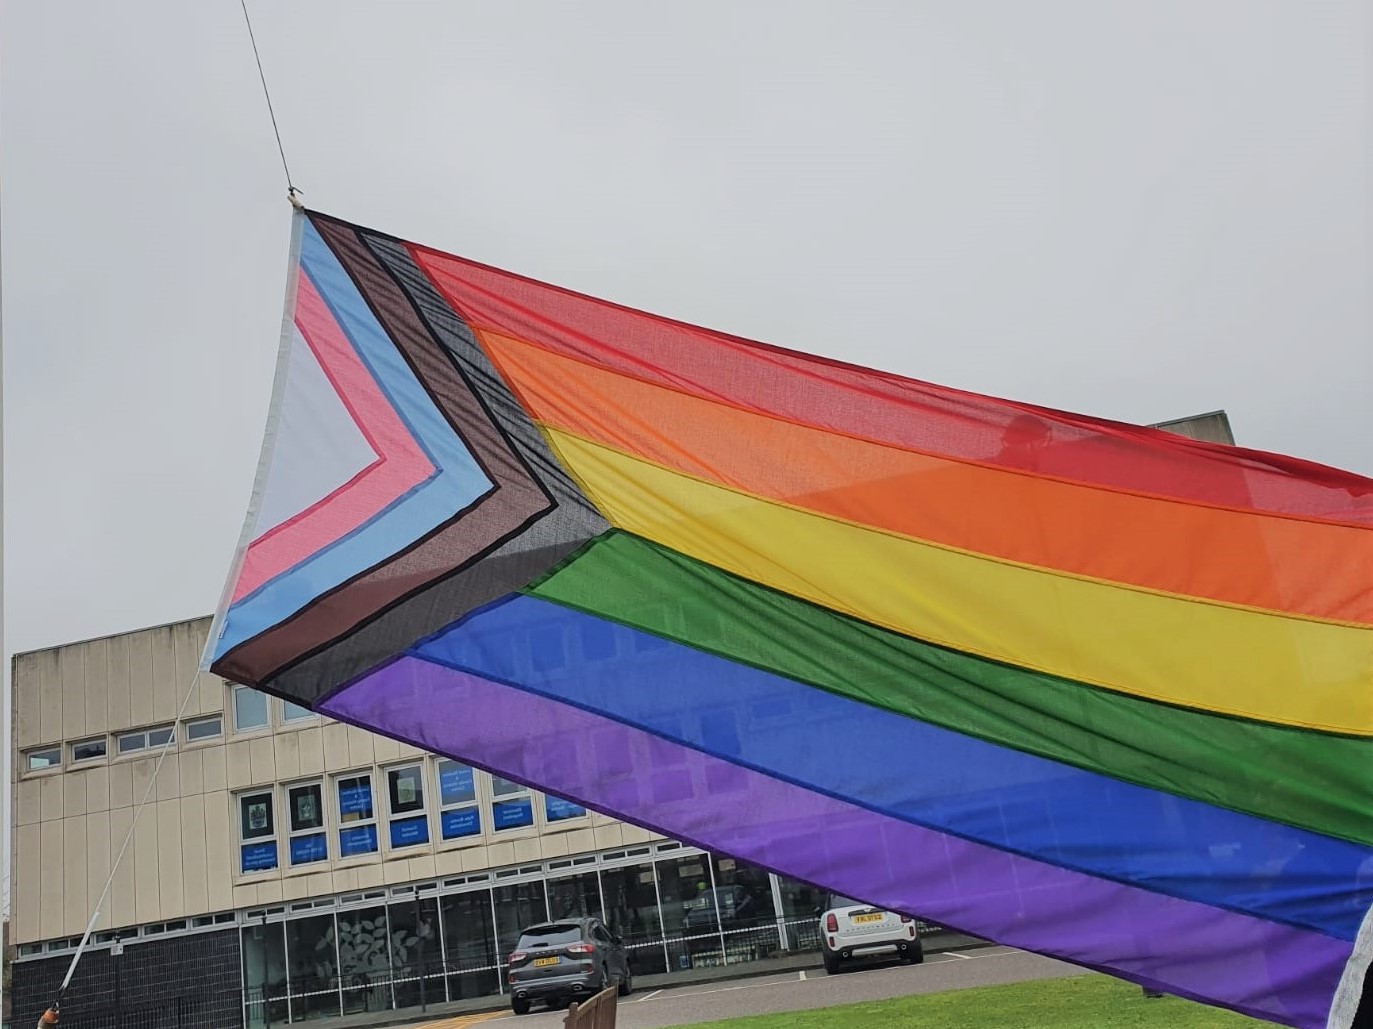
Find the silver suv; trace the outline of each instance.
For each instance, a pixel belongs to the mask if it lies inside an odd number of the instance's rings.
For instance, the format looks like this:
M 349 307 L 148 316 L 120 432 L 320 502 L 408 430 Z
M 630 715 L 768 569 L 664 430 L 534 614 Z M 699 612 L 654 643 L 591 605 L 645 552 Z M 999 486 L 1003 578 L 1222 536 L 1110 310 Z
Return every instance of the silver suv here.
M 843 963 L 865 957 L 891 954 L 898 956 L 905 963 L 923 963 L 923 946 L 915 920 L 836 894 L 826 897 L 824 910 L 819 911 L 823 962 L 828 975 L 839 972 Z

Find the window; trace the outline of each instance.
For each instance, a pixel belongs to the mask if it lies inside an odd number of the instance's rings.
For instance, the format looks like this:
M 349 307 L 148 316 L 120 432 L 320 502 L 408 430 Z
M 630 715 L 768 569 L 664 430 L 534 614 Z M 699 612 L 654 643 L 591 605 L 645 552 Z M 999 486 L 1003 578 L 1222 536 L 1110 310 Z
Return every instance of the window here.
M 390 847 L 397 848 L 422 844 L 429 842 L 428 820 L 424 812 L 423 765 L 412 765 L 387 770 L 388 797 L 391 817 L 389 828 Z
M 474 772 L 470 766 L 446 759 L 440 759 L 437 765 L 439 786 L 441 839 L 448 840 L 481 835 L 479 809 L 476 803 Z
M 526 787 L 498 776 L 492 775 L 492 818 L 495 831 L 528 826 L 533 824 L 532 800 Z
M 34 771 L 61 766 L 61 751 L 59 746 L 28 751 L 25 755 L 25 768 L 29 771 Z
M 235 730 L 240 732 L 263 728 L 269 726 L 268 699 L 266 695 L 245 686 L 234 686 L 232 692 Z
M 76 762 L 89 761 L 105 757 L 107 753 L 107 741 L 104 737 L 71 743 L 71 761 Z
M 293 722 L 316 717 L 314 712 L 306 707 L 287 701 L 282 701 L 282 718 L 283 722 Z
M 336 782 L 340 825 L 339 834 L 340 857 L 347 857 L 375 852 L 379 848 L 370 774 L 341 777 Z
M 545 795 L 545 816 L 548 823 L 574 818 L 587 816 L 587 809 L 576 803 L 549 795 Z
M 222 719 L 219 715 L 206 718 L 188 721 L 184 725 L 186 742 L 195 742 L 220 737 L 223 731 Z
M 162 747 L 174 740 L 175 732 L 174 726 L 165 726 L 156 728 L 143 730 L 122 734 L 117 738 L 117 753 L 123 755 Z
M 278 854 L 273 806 L 273 795 L 270 791 L 240 795 L 240 869 L 244 874 L 278 868 Z
M 317 782 L 288 786 L 287 791 L 289 822 L 289 855 L 291 866 L 327 860 L 327 839 L 324 828 L 323 794 L 322 785 Z

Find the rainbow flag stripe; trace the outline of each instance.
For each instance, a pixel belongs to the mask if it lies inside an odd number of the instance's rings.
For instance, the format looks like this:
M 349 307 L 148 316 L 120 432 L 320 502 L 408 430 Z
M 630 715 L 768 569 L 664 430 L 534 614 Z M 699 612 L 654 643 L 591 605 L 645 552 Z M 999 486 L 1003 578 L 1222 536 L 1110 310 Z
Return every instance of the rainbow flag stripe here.
M 1373 926 L 1373 480 L 1309 462 L 972 394 L 752 342 L 596 300 L 310 212 L 297 213 L 277 379 L 257 482 L 204 664 L 220 675 L 690 842 L 889 908 L 1286 1025 L 1351 1025 L 1362 999 Z

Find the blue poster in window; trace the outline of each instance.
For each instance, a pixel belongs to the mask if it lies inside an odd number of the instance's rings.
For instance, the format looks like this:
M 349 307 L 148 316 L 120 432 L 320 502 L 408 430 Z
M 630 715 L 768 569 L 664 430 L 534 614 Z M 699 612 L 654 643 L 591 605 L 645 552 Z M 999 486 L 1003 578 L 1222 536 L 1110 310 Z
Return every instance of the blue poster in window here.
M 290 859 L 292 865 L 296 865 L 327 860 L 327 845 L 326 836 L 322 833 L 305 836 L 298 836 L 291 839 L 290 844 Z
M 363 817 L 370 817 L 372 813 L 372 799 L 370 782 L 341 781 L 338 788 L 340 816 L 346 816 L 351 814 Z
M 246 873 L 267 870 L 276 868 L 278 864 L 277 846 L 275 842 L 261 842 L 241 845 L 241 872 Z
M 472 767 L 454 762 L 445 761 L 439 765 L 439 774 L 441 801 L 445 805 L 475 800 L 474 776 Z
M 428 820 L 426 816 L 421 815 L 402 819 L 395 819 L 390 822 L 390 845 L 393 849 L 429 842 Z
M 586 816 L 587 809 L 573 802 L 549 795 L 545 797 L 546 818 L 548 822 L 553 822 L 566 819 Z
M 479 813 L 477 807 L 471 807 L 457 810 L 443 812 L 441 816 L 441 832 L 443 840 L 449 840 L 480 834 Z
M 492 804 L 493 823 L 496 831 L 512 828 L 533 825 L 532 801 L 526 797 L 510 801 L 498 801 Z
M 359 827 L 341 829 L 339 833 L 340 855 L 344 857 L 375 852 L 378 848 L 378 839 L 376 825 L 368 825 Z

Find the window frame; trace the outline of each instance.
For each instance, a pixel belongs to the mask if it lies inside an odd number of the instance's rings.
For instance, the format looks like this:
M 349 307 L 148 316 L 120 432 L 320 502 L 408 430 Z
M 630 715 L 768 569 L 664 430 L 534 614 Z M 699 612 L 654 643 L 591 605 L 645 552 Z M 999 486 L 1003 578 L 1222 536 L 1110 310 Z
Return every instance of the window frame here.
M 476 769 L 469 765 L 440 756 L 434 763 L 439 826 L 438 839 L 434 841 L 436 845 L 450 844 L 455 842 L 480 840 L 483 834 L 481 810 L 482 806 Z M 444 789 L 444 779 L 445 765 L 450 765 L 466 772 L 470 782 L 470 798 L 445 802 Z M 448 835 L 447 820 L 452 816 L 460 815 L 468 811 L 472 811 L 475 825 L 472 830 Z
M 244 876 L 279 871 L 281 867 L 280 840 L 280 823 L 277 817 L 275 788 L 268 787 L 247 790 L 234 794 L 236 810 L 237 833 L 239 842 L 239 858 L 237 864 L 237 875 Z M 259 834 L 250 833 L 246 806 L 248 802 L 265 798 L 268 804 L 265 831 Z M 244 868 L 245 852 L 250 848 L 259 853 L 264 853 L 267 846 L 271 846 L 272 862 L 269 866 Z
M 533 790 L 520 784 L 497 775 L 489 775 L 488 780 L 493 834 L 533 829 L 536 825 Z M 498 806 L 518 806 L 522 800 L 528 808 L 528 820 L 501 826 L 497 810 Z M 508 784 L 512 789 L 506 792 L 498 792 L 498 782 Z
M 291 725 L 318 718 L 318 714 L 307 707 L 284 700 L 280 700 L 278 706 L 280 721 L 281 726 Z M 301 713 L 292 715 L 287 712 L 290 708 L 294 708 Z
M 149 751 L 159 749 L 166 744 L 175 745 L 177 741 L 176 723 L 170 723 L 133 730 L 115 734 L 114 757 L 121 758 L 142 755 Z M 154 733 L 160 733 L 165 731 L 170 732 L 170 740 L 154 744 L 152 737 Z M 142 742 L 138 746 L 125 749 L 124 742 L 140 737 Z
M 63 749 L 61 742 L 50 745 L 35 747 L 22 751 L 23 767 L 23 774 L 36 774 L 58 770 L 64 768 Z M 55 760 L 49 764 L 33 767 L 30 760 L 39 755 L 49 753 L 56 754 Z
M 316 778 L 283 784 L 286 812 L 285 826 L 287 845 L 287 866 L 291 868 L 307 866 L 329 861 L 327 801 L 323 779 Z M 317 814 L 317 824 L 300 828 L 296 826 L 295 792 L 310 789 L 316 790 Z M 296 859 L 295 844 L 297 840 L 306 840 L 316 836 L 323 842 L 323 854 L 301 860 Z
M 337 818 L 335 832 L 338 842 L 340 861 L 356 858 L 369 858 L 379 852 L 380 848 L 376 795 L 373 769 L 369 769 L 340 773 L 331 777 L 332 802 L 336 805 Z M 355 782 L 366 779 L 368 792 L 369 814 L 352 817 L 344 809 L 342 790 L 345 782 Z M 370 847 L 364 850 L 350 849 L 344 843 L 345 833 L 352 837 L 360 830 L 371 829 Z
M 431 843 L 431 835 L 426 797 L 425 765 L 423 761 L 410 761 L 380 769 L 384 777 L 387 809 L 387 842 L 389 850 L 400 850 Z M 414 806 L 398 810 L 396 783 L 395 775 L 414 772 L 414 779 L 418 788 L 417 801 Z M 420 835 L 414 838 L 397 840 L 397 831 L 403 832 L 414 826 Z
M 235 734 L 246 734 L 266 731 L 270 732 L 272 728 L 272 710 L 271 698 L 266 694 L 241 684 L 232 684 L 230 690 L 229 707 L 232 719 L 233 730 Z M 263 723 L 254 725 L 246 726 L 240 724 L 238 698 L 242 691 L 247 691 L 260 697 L 263 705 Z
M 109 759 L 109 735 L 99 735 L 71 741 L 67 744 L 69 764 L 74 766 L 80 764 L 92 764 L 96 762 Z M 84 757 L 77 757 L 77 748 L 96 744 L 100 744 L 101 753 Z
M 181 745 L 202 745 L 214 740 L 222 739 L 224 735 L 224 717 L 221 713 L 185 720 L 181 724 L 186 731 Z M 213 722 L 218 724 L 217 731 L 212 734 L 199 737 L 192 737 L 193 727 Z

